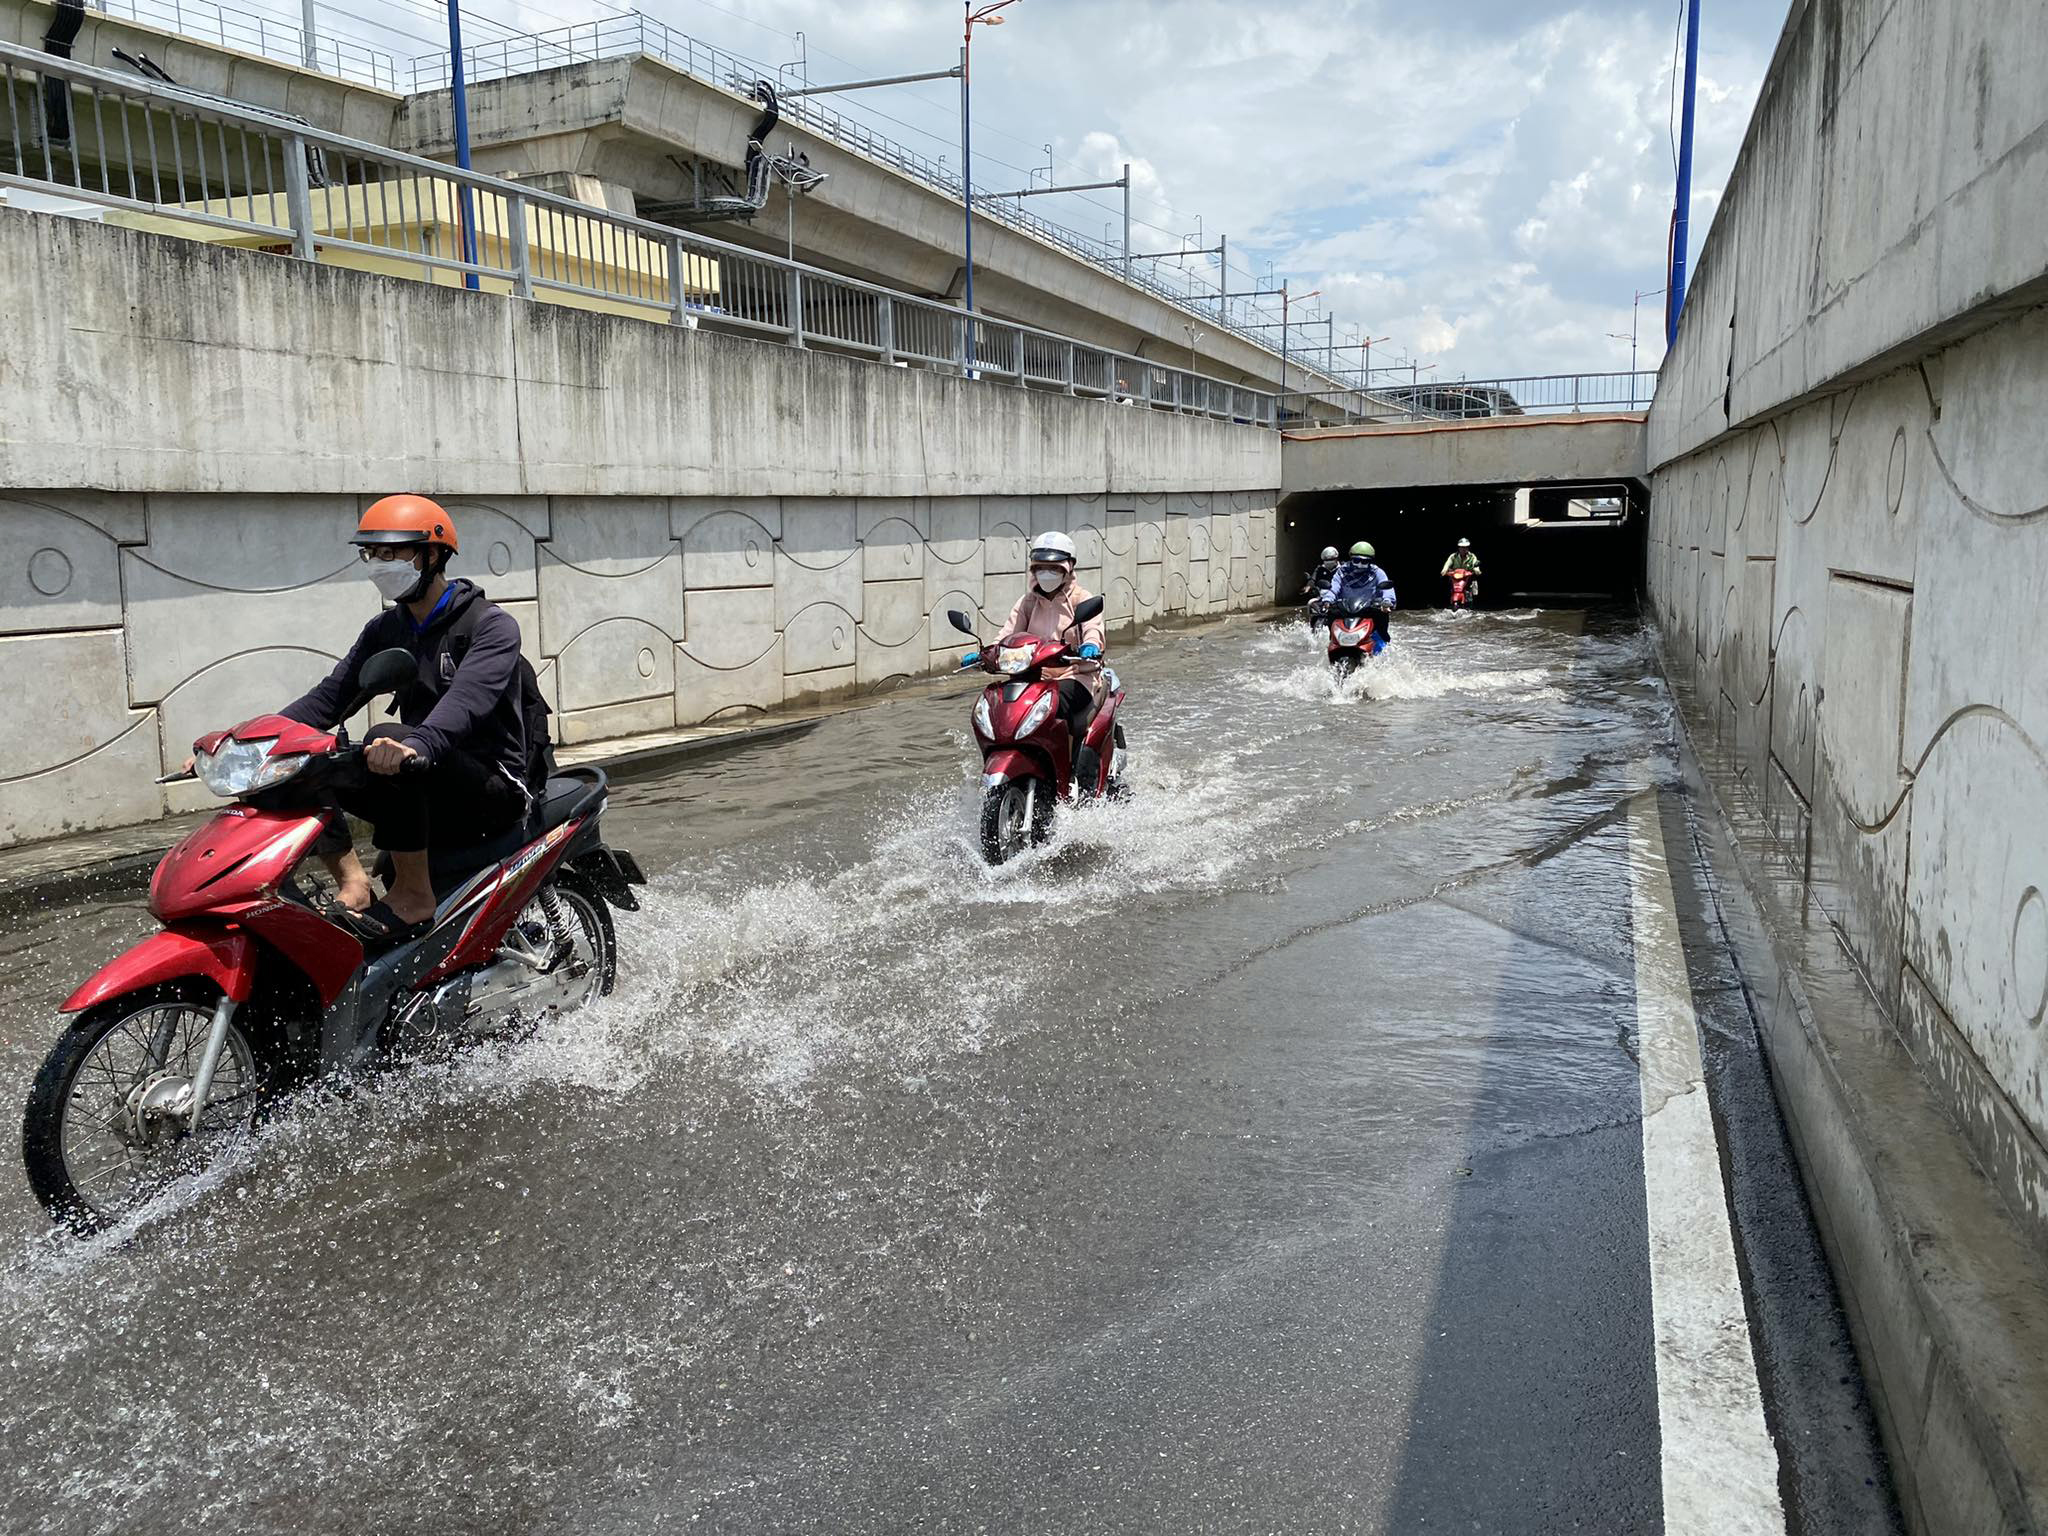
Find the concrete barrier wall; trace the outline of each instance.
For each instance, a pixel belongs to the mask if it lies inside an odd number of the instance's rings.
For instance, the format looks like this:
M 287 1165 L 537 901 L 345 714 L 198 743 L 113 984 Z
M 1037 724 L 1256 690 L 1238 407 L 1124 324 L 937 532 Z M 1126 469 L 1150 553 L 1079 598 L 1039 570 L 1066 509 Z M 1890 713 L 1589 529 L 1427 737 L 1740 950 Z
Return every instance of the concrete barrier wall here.
M 1991 328 L 1925 361 L 1821 400 L 1665 467 L 1655 480 L 1648 583 L 1670 663 L 1693 681 L 1709 727 L 1790 860 L 2016 1207 L 2048 1236 L 2048 1034 L 2048 905 L 2048 670 L 2041 663 L 2048 575 L 2048 311 Z
M 1648 426 L 1653 485 L 1647 584 L 1666 659 L 1792 990 L 1762 988 L 1774 1069 L 1877 1394 L 1915 1529 L 2048 1529 L 2048 1377 L 2039 1345 L 2048 1325 L 2048 670 L 2041 665 L 2048 564 L 2048 109 L 2038 63 L 2048 52 L 2048 11 L 2034 1 L 1804 0 L 1795 6 L 1663 374 Z
M 1805 400 L 1881 374 L 2005 315 L 2048 301 L 2048 95 L 2041 90 L 2041 60 L 2048 57 L 2048 8 L 2033 0 L 1796 0 L 1693 277 L 1679 343 L 1663 365 L 1649 428 L 1651 465 L 1667 463 L 1731 430 Z
M 362 504 L 394 488 L 439 493 L 460 521 L 466 572 L 516 615 L 566 741 L 602 740 L 878 687 L 943 666 L 959 644 L 943 613 L 959 606 L 999 619 L 1022 588 L 1026 540 L 1047 525 L 1076 535 L 1084 584 L 1105 594 L 1113 624 L 1262 606 L 1272 601 L 1279 439 L 1267 431 L 969 381 L 0 210 L 0 595 L 0 843 L 146 819 L 200 803 L 193 791 L 150 784 L 204 727 L 276 705 L 322 673 L 376 607 L 345 539 Z

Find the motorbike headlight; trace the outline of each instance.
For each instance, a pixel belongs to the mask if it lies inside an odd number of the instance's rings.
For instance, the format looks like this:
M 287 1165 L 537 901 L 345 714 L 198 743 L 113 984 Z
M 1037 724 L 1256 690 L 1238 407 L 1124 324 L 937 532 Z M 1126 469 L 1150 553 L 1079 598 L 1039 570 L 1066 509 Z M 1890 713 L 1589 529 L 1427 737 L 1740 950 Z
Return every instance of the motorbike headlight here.
M 994 735 L 988 699 L 985 695 L 978 700 L 973 713 L 973 723 L 978 734 L 987 739 L 993 739 Z
M 1030 736 L 1042 726 L 1052 711 L 1057 699 L 1056 692 L 1048 691 L 1034 703 L 1021 722 L 1016 733 L 1017 738 L 1021 739 Z
M 1035 650 L 1035 646 L 1019 646 L 1004 648 L 999 651 L 997 666 L 999 671 L 1009 676 L 1022 672 L 1030 666 Z
M 232 797 L 267 788 L 289 779 L 307 762 L 308 753 L 273 755 L 276 738 L 245 741 L 230 738 L 222 742 L 217 752 L 196 754 L 195 768 L 199 777 L 209 790 L 219 796 Z

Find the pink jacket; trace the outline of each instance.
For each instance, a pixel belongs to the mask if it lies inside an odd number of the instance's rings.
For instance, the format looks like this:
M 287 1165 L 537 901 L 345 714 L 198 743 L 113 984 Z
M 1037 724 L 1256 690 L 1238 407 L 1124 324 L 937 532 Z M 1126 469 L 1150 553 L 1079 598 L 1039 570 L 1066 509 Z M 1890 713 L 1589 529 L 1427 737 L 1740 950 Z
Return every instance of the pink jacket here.
M 1092 595 L 1070 578 L 1064 587 L 1049 596 L 1031 585 L 1013 607 L 1000 632 L 1002 637 L 1025 633 L 1049 640 L 1062 640 L 1076 649 L 1087 642 L 1103 647 L 1105 632 L 1100 614 L 1080 627 L 1078 639 L 1071 633 L 1076 607 Z M 1071 675 L 1075 668 L 1047 668 L 1044 675 L 1054 678 Z

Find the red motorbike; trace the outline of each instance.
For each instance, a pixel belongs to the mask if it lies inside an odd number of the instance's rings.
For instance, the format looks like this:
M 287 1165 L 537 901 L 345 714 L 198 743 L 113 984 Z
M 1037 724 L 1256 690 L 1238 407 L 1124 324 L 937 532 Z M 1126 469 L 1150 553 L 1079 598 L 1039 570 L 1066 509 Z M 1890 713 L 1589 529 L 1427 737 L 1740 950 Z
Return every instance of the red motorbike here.
M 1462 567 L 1449 571 L 1450 594 L 1449 601 L 1453 609 L 1469 608 L 1476 599 L 1477 585 L 1477 572 Z
M 617 948 L 608 906 L 637 910 L 638 864 L 601 840 L 607 777 L 592 767 L 550 777 L 527 822 L 481 844 L 429 854 L 438 910 L 426 934 L 377 953 L 319 909 L 320 896 L 297 872 L 337 812 L 325 791 L 366 770 L 344 727 L 325 732 L 272 714 L 199 739 L 190 775 L 234 801 L 166 854 L 150 882 L 149 909 L 164 927 L 100 970 L 61 1006 L 72 1019 L 32 1084 L 23 1123 L 23 1155 L 33 1192 L 54 1217 L 86 1231 L 138 1210 L 179 1174 L 195 1170 L 297 1085 L 528 1028 L 553 1010 L 577 1007 L 613 987 Z M 365 662 L 363 690 L 341 717 L 415 679 L 416 659 L 395 648 Z
M 1389 643 L 1376 612 L 1362 598 L 1341 596 L 1330 606 L 1327 651 L 1328 661 L 1340 676 L 1350 673 L 1366 658 L 1379 654 Z
M 1116 715 L 1125 695 L 1114 671 L 1104 664 L 1075 747 L 1072 726 L 1059 715 L 1059 683 L 1042 675 L 1045 668 L 1083 660 L 1064 641 L 1018 633 L 981 647 L 975 666 L 999 678 L 984 689 L 973 710 L 973 731 L 983 754 L 981 848 L 989 864 L 1001 865 L 1030 844 L 1044 842 L 1050 835 L 1056 801 L 1123 795 L 1120 771 L 1125 739 Z M 1084 623 L 1101 613 L 1104 600 L 1095 596 L 1077 606 L 1075 624 Z M 955 628 L 972 637 L 974 624 L 968 614 L 954 609 L 947 616 Z

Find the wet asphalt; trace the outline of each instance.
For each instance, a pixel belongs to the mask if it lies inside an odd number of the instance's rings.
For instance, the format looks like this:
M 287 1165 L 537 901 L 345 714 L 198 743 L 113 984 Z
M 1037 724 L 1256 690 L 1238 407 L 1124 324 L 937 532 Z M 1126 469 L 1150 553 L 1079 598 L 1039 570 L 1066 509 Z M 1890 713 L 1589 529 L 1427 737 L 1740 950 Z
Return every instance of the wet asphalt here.
M 996 872 L 977 858 L 968 684 L 928 684 L 792 736 L 620 781 L 607 827 L 654 875 L 645 912 L 623 919 L 619 994 L 527 1043 L 407 1072 L 287 1117 L 130 1232 L 82 1243 L 50 1234 L 17 1176 L 0 1180 L 0 1527 L 10 1531 L 749 1532 L 1658 1532 L 1664 1523 L 1634 1015 L 1627 802 L 1649 784 L 1659 796 L 1789 1531 L 1897 1530 L 1883 1455 L 1693 840 L 1651 652 L 1629 612 L 1404 615 L 1393 651 L 1340 688 L 1299 626 L 1245 621 L 1154 634 L 1113 652 L 1129 689 L 1132 801 L 1063 817 L 1052 847 Z M 106 898 L 41 910 L 0 932 L 0 1097 L 19 1105 L 69 985 L 148 924 L 135 902 Z

